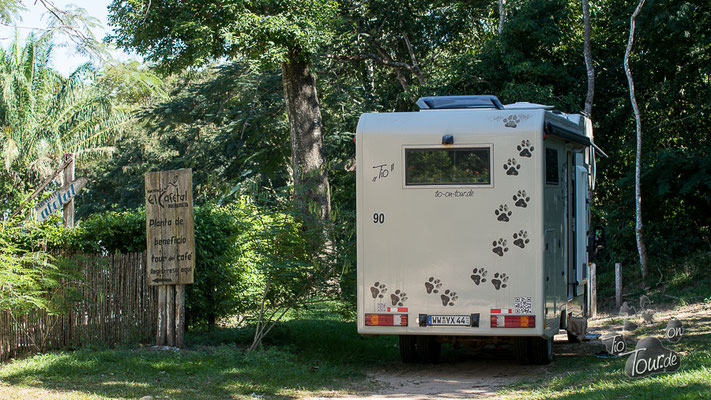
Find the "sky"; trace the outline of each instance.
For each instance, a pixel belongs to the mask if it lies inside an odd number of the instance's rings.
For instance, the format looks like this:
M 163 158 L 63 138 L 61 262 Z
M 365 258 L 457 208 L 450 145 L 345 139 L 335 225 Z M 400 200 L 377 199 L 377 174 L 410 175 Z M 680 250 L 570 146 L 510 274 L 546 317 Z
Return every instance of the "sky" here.
M 97 18 L 104 29 L 94 29 L 94 36 L 101 41 L 108 31 L 107 16 L 107 8 L 112 0 L 54 0 L 53 3 L 60 9 L 66 9 L 69 4 L 85 9 L 91 17 Z M 46 9 L 39 3 L 35 4 L 35 0 L 24 0 L 26 11 L 20 13 L 21 21 L 16 22 L 22 39 L 34 29 L 47 27 L 47 20 L 44 16 Z M 90 61 L 88 57 L 79 54 L 71 47 L 60 47 L 61 43 L 56 43 L 52 60 L 52 67 L 66 76 L 85 62 Z M 0 25 L 0 47 L 8 48 L 14 39 L 15 35 L 15 28 Z M 127 54 L 116 49 L 112 54 L 118 60 L 125 61 L 131 59 L 140 60 L 140 56 Z

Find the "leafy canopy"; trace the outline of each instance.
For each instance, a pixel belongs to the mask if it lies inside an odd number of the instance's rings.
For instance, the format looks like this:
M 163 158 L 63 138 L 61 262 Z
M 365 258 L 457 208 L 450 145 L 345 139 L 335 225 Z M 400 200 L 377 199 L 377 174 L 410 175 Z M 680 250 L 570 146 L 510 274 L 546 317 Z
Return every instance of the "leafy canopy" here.
M 338 10 L 336 2 L 329 0 L 236 0 L 218 1 L 191 0 L 180 2 L 161 0 L 156 1 L 132 0 L 126 1 L 114 0 L 109 7 L 109 24 L 115 28 L 115 33 L 106 37 L 121 48 L 135 50 L 149 61 L 157 62 L 164 71 L 178 71 L 194 65 L 202 65 L 210 61 L 224 57 L 233 58 L 240 53 L 269 64 L 279 64 L 285 61 L 289 50 L 298 50 L 304 57 L 312 54 L 332 38 L 330 25 L 336 18 Z
M 123 124 L 129 117 L 126 109 L 116 106 L 110 93 L 100 90 L 96 84 L 100 73 L 89 64 L 82 65 L 66 79 L 49 67 L 52 48 L 50 41 L 29 36 L 24 45 L 15 40 L 7 50 L 0 48 L 0 149 L 2 153 L 3 171 L 0 177 L 9 178 L 13 183 L 35 184 L 55 167 L 64 152 L 74 152 L 81 156 L 105 154 L 111 151 L 110 145 Z

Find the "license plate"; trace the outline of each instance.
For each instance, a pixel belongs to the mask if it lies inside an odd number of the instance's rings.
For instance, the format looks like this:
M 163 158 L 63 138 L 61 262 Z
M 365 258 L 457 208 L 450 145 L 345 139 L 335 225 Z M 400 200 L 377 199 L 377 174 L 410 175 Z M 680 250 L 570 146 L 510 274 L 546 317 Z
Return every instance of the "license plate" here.
M 428 326 L 471 326 L 471 315 L 428 315 L 427 322 Z

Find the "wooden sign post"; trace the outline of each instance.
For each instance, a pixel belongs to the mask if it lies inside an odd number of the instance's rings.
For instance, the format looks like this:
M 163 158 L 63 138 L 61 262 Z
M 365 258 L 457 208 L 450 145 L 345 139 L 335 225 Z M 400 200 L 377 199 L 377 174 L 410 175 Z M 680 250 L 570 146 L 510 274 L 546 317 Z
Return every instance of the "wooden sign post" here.
M 191 169 L 145 173 L 147 260 L 147 272 L 150 285 L 160 285 L 156 340 L 156 344 L 180 347 L 184 346 L 184 329 L 185 313 L 184 308 L 185 284 L 191 284 L 194 280 L 195 256 L 193 214 L 193 205 Z
M 84 186 L 88 183 L 88 179 L 83 177 L 75 180 L 74 177 L 75 172 L 74 153 L 66 153 L 63 158 L 63 162 L 24 202 L 10 215 L 9 220 L 21 213 L 25 205 L 39 196 L 46 187 L 62 172 L 64 185 L 56 192 L 42 201 L 34 208 L 34 212 L 29 215 L 25 218 L 25 223 L 33 218 L 38 222 L 42 222 L 49 218 L 51 214 L 61 208 L 63 209 L 63 222 L 66 227 L 74 227 L 74 198 Z
M 65 187 L 70 185 L 74 181 L 75 177 L 75 170 L 74 153 L 68 153 L 64 155 L 64 161 L 69 164 L 65 168 L 63 174 L 63 182 Z M 64 203 L 63 210 L 63 223 L 65 227 L 74 227 L 74 213 L 75 209 L 73 196 L 68 201 Z

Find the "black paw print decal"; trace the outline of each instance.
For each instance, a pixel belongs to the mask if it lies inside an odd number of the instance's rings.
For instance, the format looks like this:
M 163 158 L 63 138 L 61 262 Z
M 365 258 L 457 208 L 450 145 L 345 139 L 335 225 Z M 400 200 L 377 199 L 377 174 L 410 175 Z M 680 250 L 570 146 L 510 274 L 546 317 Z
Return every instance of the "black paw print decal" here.
M 492 251 L 496 254 L 500 256 L 501 256 L 505 255 L 503 254 L 508 251 L 507 242 L 505 239 L 501 238 L 497 241 L 494 241 L 492 247 L 493 245 L 493 247 Z
M 384 293 L 387 292 L 387 288 L 385 284 L 381 284 L 380 282 L 375 282 L 371 288 L 370 289 L 373 298 L 382 298 L 384 297 Z
M 442 301 L 443 306 L 453 306 L 455 301 L 459 298 L 458 297 L 454 291 L 451 291 L 447 289 L 440 297 Z
M 439 292 L 439 288 L 441 288 L 442 284 L 440 280 L 433 277 L 430 277 L 426 283 L 425 281 L 425 285 L 427 293 L 428 294 L 435 293 L 435 294 Z
M 516 128 L 518 123 L 520 123 L 520 118 L 519 118 L 515 115 L 509 115 L 509 116 L 503 119 L 506 128 L 507 127 L 512 128 Z
M 513 244 L 523 249 L 523 247 L 524 249 L 526 244 L 528 244 L 530 240 L 527 237 L 527 231 L 521 230 L 517 233 L 513 233 L 513 240 L 514 238 Z
M 522 166 L 517 162 L 515 158 L 507 159 L 507 163 L 502 166 L 506 170 L 506 174 L 515 176 L 519 174 L 519 170 Z
M 525 190 L 519 190 L 515 195 L 514 193 L 513 198 L 515 206 L 523 208 L 526 208 L 530 199 L 531 198 L 527 196 L 527 194 Z
M 530 158 L 535 147 L 531 145 L 529 140 L 522 140 L 521 144 L 517 146 L 517 150 L 519 151 L 519 155 L 522 157 L 528 157 Z
M 495 273 L 494 277 L 491 281 L 496 290 L 502 289 L 507 287 L 508 276 L 504 273 L 500 274 L 499 273 Z
M 486 282 L 486 280 L 487 270 L 483 268 L 474 268 L 472 271 L 471 279 L 473 280 L 476 285 Z
M 505 204 L 501 204 L 495 211 L 495 215 L 497 216 L 497 220 L 503 222 L 508 222 L 512 213 L 508 208 L 509 207 Z
M 391 301 L 393 306 L 403 306 L 403 303 L 407 300 L 407 296 L 405 292 L 401 292 L 398 288 L 392 295 L 391 293 Z

